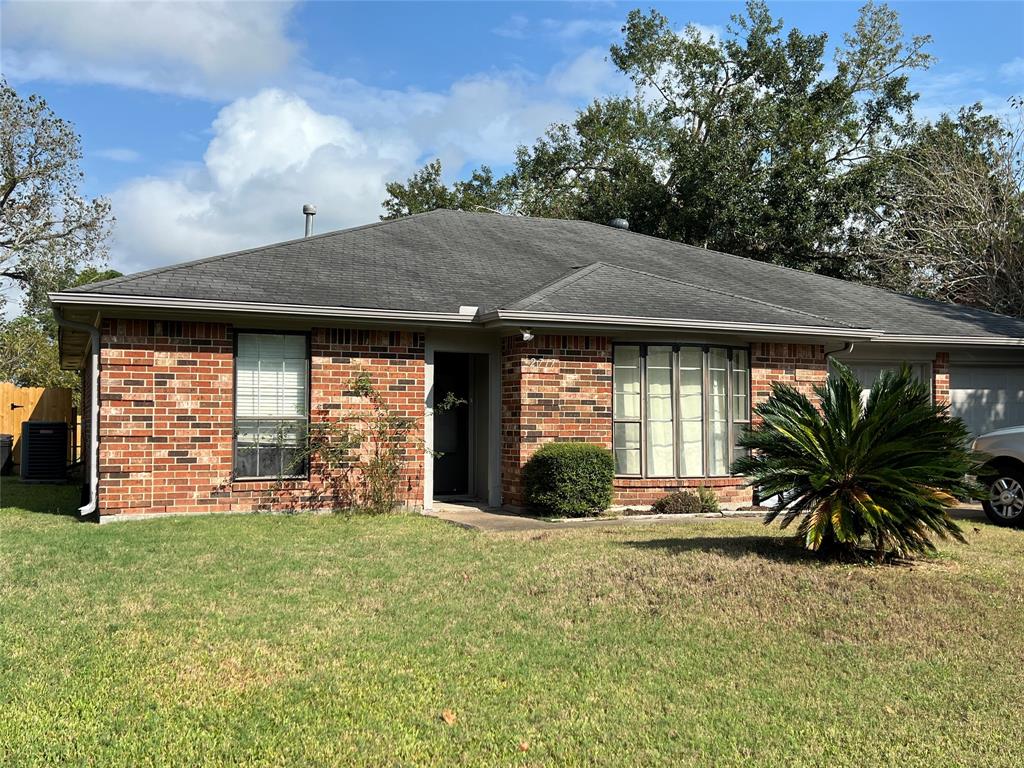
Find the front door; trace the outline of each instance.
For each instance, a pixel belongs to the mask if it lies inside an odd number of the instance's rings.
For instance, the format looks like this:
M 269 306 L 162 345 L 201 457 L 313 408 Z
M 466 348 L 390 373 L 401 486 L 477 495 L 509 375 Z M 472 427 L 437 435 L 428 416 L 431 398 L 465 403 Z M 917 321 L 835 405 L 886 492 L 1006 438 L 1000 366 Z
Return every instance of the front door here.
M 433 420 L 434 428 L 434 496 L 468 495 L 469 490 L 470 434 L 470 409 L 467 405 L 471 398 L 471 356 L 466 354 L 437 352 L 434 359 L 434 398 L 435 408 Z M 438 408 L 447 401 L 462 404 L 452 407 Z

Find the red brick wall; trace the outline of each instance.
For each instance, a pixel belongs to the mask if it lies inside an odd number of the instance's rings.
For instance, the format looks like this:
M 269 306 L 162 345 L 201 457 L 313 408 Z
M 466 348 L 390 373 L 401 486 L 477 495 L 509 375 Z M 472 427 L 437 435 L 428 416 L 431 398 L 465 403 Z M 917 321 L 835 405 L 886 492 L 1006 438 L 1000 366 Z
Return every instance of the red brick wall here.
M 828 363 L 823 345 L 761 342 L 751 344 L 751 378 L 752 402 L 754 406 L 766 400 L 771 393 L 772 384 L 777 382 L 789 384 L 815 401 L 817 400 L 812 388 L 828 379 Z
M 501 375 L 502 379 L 501 469 L 503 503 L 519 507 L 523 502 L 520 469 L 542 443 L 557 441 L 587 442 L 611 448 L 612 350 L 610 339 L 603 337 L 543 335 L 526 342 L 518 335 L 503 338 Z
M 526 343 L 519 337 L 508 337 L 503 341 L 502 387 L 502 487 L 504 503 L 520 507 L 524 502 L 520 480 L 521 467 L 541 443 L 557 440 L 585 441 L 611 448 L 612 368 L 612 344 L 607 337 L 539 336 Z M 751 383 L 755 405 L 769 395 L 773 382 L 787 382 L 808 393 L 828 375 L 823 345 L 775 343 L 757 343 L 751 346 Z M 615 478 L 614 504 L 621 505 L 647 505 L 675 489 L 705 486 L 712 488 L 725 505 L 749 505 L 752 494 L 742 478 L 722 477 L 716 478 L 665 479 Z
M 226 324 L 107 319 L 102 326 L 100 400 L 100 514 L 147 512 L 249 511 L 260 508 L 316 508 L 333 506 L 322 475 L 314 466 L 311 480 L 232 482 L 233 384 L 233 330 Z M 346 390 L 358 371 L 366 372 L 390 409 L 414 420 L 402 493 L 407 504 L 422 503 L 424 362 L 422 333 L 314 329 L 311 335 L 311 419 L 357 418 L 366 407 L 365 401 Z
M 949 352 L 938 352 L 932 364 L 932 373 L 933 379 L 932 384 L 934 401 L 938 405 L 950 405 L 950 387 L 949 356 Z

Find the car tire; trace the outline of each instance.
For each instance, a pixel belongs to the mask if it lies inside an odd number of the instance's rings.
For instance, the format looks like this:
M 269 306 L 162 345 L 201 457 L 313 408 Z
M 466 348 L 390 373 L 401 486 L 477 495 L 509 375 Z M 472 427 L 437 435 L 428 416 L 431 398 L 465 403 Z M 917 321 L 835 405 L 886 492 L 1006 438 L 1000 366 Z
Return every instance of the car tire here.
M 992 523 L 1002 526 L 1024 526 L 1024 470 L 1003 467 L 985 479 L 985 486 L 988 491 L 988 497 L 981 502 L 986 515 Z

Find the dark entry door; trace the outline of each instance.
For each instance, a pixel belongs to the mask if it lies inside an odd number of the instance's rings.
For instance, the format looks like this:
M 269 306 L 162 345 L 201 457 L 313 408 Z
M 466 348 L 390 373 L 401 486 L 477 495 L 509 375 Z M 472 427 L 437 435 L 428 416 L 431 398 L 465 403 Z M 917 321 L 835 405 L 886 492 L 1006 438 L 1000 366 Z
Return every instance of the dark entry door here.
M 434 361 L 434 405 L 445 402 L 450 394 L 464 404 L 443 410 L 434 410 L 434 451 L 438 453 L 434 458 L 434 486 L 433 491 L 435 495 L 465 495 L 469 493 L 470 423 L 470 410 L 468 403 L 470 396 L 471 358 L 468 354 L 448 353 L 436 353 Z

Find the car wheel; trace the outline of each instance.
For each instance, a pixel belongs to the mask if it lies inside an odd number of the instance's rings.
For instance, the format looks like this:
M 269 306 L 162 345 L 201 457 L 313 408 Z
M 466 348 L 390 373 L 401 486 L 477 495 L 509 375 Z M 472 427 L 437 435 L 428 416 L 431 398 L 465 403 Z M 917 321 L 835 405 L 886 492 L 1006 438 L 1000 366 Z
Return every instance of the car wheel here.
M 1024 471 L 1003 469 L 997 472 L 988 485 L 989 494 L 988 499 L 983 501 L 983 508 L 990 521 L 998 525 L 1008 526 L 1024 524 Z

